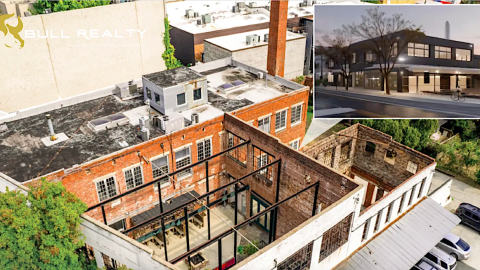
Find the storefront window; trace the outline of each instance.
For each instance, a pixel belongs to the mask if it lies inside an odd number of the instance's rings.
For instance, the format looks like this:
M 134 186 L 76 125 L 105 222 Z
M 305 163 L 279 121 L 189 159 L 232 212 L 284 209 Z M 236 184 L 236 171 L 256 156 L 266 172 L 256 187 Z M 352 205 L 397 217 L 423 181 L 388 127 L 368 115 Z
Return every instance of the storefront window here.
M 374 70 L 376 71 L 366 71 L 364 72 L 365 80 L 365 88 L 368 89 L 372 89 L 381 90 L 381 75 L 380 71 Z
M 391 72 L 388 76 L 388 81 L 389 89 L 392 90 L 397 90 L 397 73 L 395 72 Z
M 355 72 L 355 87 L 363 87 L 363 85 L 364 77 L 363 72 Z

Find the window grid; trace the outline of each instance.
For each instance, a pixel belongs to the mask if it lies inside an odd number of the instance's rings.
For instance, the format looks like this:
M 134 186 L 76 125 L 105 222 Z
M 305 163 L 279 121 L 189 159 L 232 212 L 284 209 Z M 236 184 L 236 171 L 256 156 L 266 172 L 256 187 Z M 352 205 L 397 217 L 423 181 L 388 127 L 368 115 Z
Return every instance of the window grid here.
M 408 43 L 408 56 L 422 57 L 427 58 L 429 57 L 429 46 L 428 44 L 416 43 Z
M 247 146 L 245 145 L 240 147 L 239 147 L 228 152 L 227 155 L 245 166 L 246 166 L 247 162 Z M 237 136 L 232 133 L 228 132 L 228 148 L 230 148 L 242 143 L 246 141 Z
M 312 241 L 304 247 L 299 250 L 295 253 L 277 265 L 277 270 L 294 270 L 298 269 L 301 270 L 310 269 L 311 259 L 313 247 L 313 241 Z
M 154 179 L 167 174 L 169 173 L 168 159 L 168 155 L 165 156 L 152 161 L 152 171 L 153 177 Z
M 276 113 L 275 126 L 275 130 L 277 131 L 282 130 L 286 128 L 286 124 L 287 110 L 282 110 L 284 111 L 278 112 Z
M 141 168 L 142 167 L 138 166 L 131 169 L 126 170 L 124 174 L 125 174 L 125 178 L 126 182 L 127 190 L 131 189 L 139 185 L 143 184 L 143 178 Z
M 349 232 L 351 224 L 351 221 L 353 214 L 350 214 L 338 223 L 332 227 L 323 234 L 321 247 L 319 259 L 319 262 L 321 262 L 346 243 L 348 242 L 349 236 Z
M 254 168 L 254 170 L 260 169 L 260 168 L 269 164 L 273 161 L 275 157 L 255 146 L 253 146 Z M 267 168 L 260 171 L 257 175 L 261 177 L 270 181 L 273 181 L 273 166 L 271 166 Z
M 188 147 L 189 148 L 185 148 L 174 153 L 177 155 L 180 151 L 185 151 L 183 150 L 188 149 L 188 155 L 187 153 L 185 157 L 177 158 L 176 156 L 176 169 L 177 171 L 182 168 L 191 164 L 190 148 Z M 177 173 L 177 178 L 181 178 L 186 177 L 192 174 L 192 169 L 188 169 Z
M 260 129 L 267 133 L 270 133 L 270 117 L 266 117 L 262 119 L 259 119 L 258 121 L 258 125 L 259 129 Z
M 291 147 L 296 150 L 300 149 L 299 148 L 299 140 L 297 140 L 293 141 L 291 144 L 290 142 L 290 147 Z
M 393 57 L 397 56 L 398 52 L 398 44 L 396 41 L 392 46 L 391 51 L 391 55 L 389 56 Z
M 448 47 L 439 46 L 435 46 L 435 58 L 442 59 L 452 59 L 451 54 L 452 48 Z
M 365 57 L 366 62 L 373 62 L 374 60 L 374 55 L 372 51 L 367 51 Z
M 116 185 L 114 177 L 113 176 L 101 181 L 100 181 L 96 183 L 98 196 L 100 201 L 103 201 L 107 199 L 117 195 Z
M 331 167 L 333 167 L 334 163 L 335 152 L 335 148 L 333 148 L 325 152 L 323 161 L 324 165 Z
M 413 162 L 409 161 L 407 165 L 406 171 L 407 169 L 407 171 L 413 173 L 411 174 L 415 174 L 416 173 L 418 168 L 418 164 L 417 164 Z
M 291 124 L 293 124 L 301 122 L 302 106 L 303 105 L 298 105 L 294 107 L 292 107 L 291 112 Z
M 197 143 L 197 153 L 198 161 L 202 160 L 211 156 L 212 154 L 211 139 L 209 138 Z

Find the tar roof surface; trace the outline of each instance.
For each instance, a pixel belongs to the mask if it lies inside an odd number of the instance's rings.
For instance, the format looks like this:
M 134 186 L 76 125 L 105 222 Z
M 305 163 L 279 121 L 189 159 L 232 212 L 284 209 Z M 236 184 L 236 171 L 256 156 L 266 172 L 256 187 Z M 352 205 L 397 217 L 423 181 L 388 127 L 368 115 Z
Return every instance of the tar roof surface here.
M 47 147 L 40 140 L 49 135 L 48 126 L 45 117 L 47 113 L 51 114 L 54 128 L 56 133 L 64 133 L 70 138 L 63 149 L 43 173 L 43 175 L 63 168 L 67 169 L 76 164 L 81 164 L 122 149 L 118 142 L 126 141 L 131 146 L 142 142 L 137 128 L 129 124 L 94 134 L 85 124 L 75 135 L 74 133 L 84 122 L 113 114 L 130 110 L 140 106 L 144 105 L 142 97 L 125 101 L 121 101 L 112 95 L 66 107 L 15 121 L 6 123 L 9 130 L 0 134 L 0 171 L 18 181 L 23 182 L 35 178 L 47 165 L 64 143 L 63 142 Z M 162 135 L 159 131 L 151 130 L 151 137 L 156 137 Z
M 189 68 L 183 66 L 178 68 L 149 74 L 142 76 L 144 77 L 153 83 L 163 88 L 174 86 L 182 83 L 201 79 L 206 77 L 201 74 Z

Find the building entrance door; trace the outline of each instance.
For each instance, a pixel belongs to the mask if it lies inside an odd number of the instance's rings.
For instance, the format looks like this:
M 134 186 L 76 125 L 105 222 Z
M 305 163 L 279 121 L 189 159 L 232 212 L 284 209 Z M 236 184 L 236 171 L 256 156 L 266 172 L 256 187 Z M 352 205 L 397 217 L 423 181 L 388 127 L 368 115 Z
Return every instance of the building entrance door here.
M 252 216 L 262 211 L 269 206 L 265 203 L 259 198 L 252 193 L 251 196 L 251 216 Z M 255 219 L 255 223 L 260 226 L 259 227 L 268 232 L 269 232 L 270 224 L 270 213 L 267 214 L 262 216 L 256 220 Z
M 441 75 L 440 78 L 440 89 L 442 90 L 447 89 L 445 90 L 449 90 L 451 86 L 450 83 L 450 76 L 448 75 Z

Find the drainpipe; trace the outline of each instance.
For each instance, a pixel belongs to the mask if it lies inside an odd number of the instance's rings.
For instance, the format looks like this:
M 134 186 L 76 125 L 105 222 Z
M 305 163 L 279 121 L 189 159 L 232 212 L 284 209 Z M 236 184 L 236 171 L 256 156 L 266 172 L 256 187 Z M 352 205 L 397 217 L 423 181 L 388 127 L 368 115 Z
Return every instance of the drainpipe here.
M 47 114 L 46 117 L 48 123 L 50 134 L 50 141 L 54 141 L 58 139 L 57 138 L 54 131 L 53 124 L 51 119 L 51 115 L 49 114 Z

